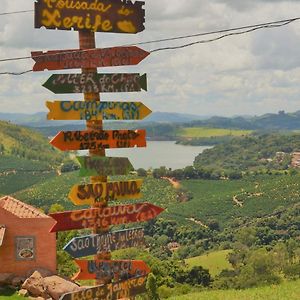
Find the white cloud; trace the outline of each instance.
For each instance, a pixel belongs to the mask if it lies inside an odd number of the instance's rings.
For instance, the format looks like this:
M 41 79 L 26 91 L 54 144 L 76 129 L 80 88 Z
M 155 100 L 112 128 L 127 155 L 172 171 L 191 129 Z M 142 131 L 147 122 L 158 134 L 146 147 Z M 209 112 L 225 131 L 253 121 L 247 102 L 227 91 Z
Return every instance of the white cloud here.
M 259 114 L 279 110 L 294 111 L 300 109 L 299 101 L 300 89 L 300 57 L 298 53 L 300 38 L 300 21 L 284 27 L 259 31 L 243 35 L 230 37 L 213 43 L 197 45 L 184 49 L 154 53 L 137 67 L 108 68 L 100 72 L 133 72 L 148 73 L 149 89 L 147 93 L 113 94 L 100 95 L 103 100 L 141 100 L 154 111 L 167 111 L 210 115 Z M 108 34 L 96 33 L 97 47 L 121 45 L 222 29 L 275 20 L 284 19 L 295 16 L 295 12 L 300 11 L 300 1 L 248 0 L 210 0 L 171 0 L 146 0 L 146 31 L 136 35 Z M 78 32 L 38 29 L 33 29 L 33 12 L 15 15 L 0 16 L 0 58 L 23 56 L 29 56 L 31 50 L 70 49 L 78 47 Z M 82 95 L 55 95 L 40 86 L 52 73 L 48 71 L 20 76 L 0 76 L 0 112 L 34 112 L 46 110 L 44 104 L 45 100 L 64 99 L 82 100 Z M 33 9 L 33 0 L 16 1 L 2 0 L 1 7 L 2 12 Z M 20 71 L 33 68 L 33 60 L 21 60 L 13 62 L 0 63 L 0 71 Z M 152 43 L 141 47 L 147 50 L 173 45 L 178 45 L 199 39 L 209 39 L 217 34 L 203 37 L 164 43 Z M 70 70 L 69 72 L 79 72 L 79 70 Z

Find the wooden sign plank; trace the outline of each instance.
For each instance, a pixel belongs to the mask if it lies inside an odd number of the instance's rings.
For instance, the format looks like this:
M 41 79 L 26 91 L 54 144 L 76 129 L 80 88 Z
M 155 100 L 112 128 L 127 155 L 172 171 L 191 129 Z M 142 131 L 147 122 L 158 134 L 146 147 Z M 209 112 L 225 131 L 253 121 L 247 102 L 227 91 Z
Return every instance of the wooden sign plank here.
M 144 230 L 143 228 L 135 228 L 133 229 L 129 229 L 117 231 L 101 234 L 95 234 L 84 236 L 79 237 L 75 237 L 66 244 L 64 248 L 65 251 L 74 258 L 86 257 L 87 256 L 95 255 L 98 253 L 104 253 L 111 252 L 117 250 L 129 248 L 134 247 L 142 247 L 145 245 Z
M 133 278 L 123 281 L 116 282 L 105 285 L 101 285 L 94 287 L 87 288 L 81 291 L 68 293 L 61 296 L 59 300 L 94 300 L 107 299 L 111 300 L 126 299 L 133 297 L 146 292 L 146 286 L 147 276 Z
M 142 89 L 146 91 L 147 89 L 147 78 L 146 74 L 141 75 L 137 73 L 117 73 L 113 74 L 109 73 L 104 74 L 88 73 L 81 74 L 54 74 L 42 85 L 46 88 L 56 94 L 77 93 L 102 93 L 133 92 L 140 92 Z
M 97 157 L 81 156 L 76 158 L 80 162 L 81 168 L 78 176 L 84 177 L 91 176 L 100 176 L 121 175 L 128 175 L 130 171 L 134 170 L 134 169 L 130 162 L 128 158 L 116 157 Z
M 66 231 L 68 230 L 90 228 L 96 227 L 105 228 L 111 225 L 116 225 L 139 222 L 144 222 L 150 220 L 154 218 L 164 210 L 164 209 L 149 203 L 135 203 L 137 204 L 132 204 L 120 206 L 113 206 L 107 207 L 86 209 L 82 210 L 68 211 L 50 214 L 53 219 L 58 222 L 51 228 L 50 232 Z
M 73 186 L 69 194 L 69 198 L 73 204 L 78 205 L 93 205 L 98 202 L 106 201 L 119 200 L 134 199 L 138 199 L 142 197 L 141 191 L 141 187 L 143 182 L 142 180 L 131 180 L 127 181 L 101 182 L 88 184 L 78 185 Z
M 131 1 L 113 0 L 76 0 L 72 1 L 62 0 L 37 0 L 35 3 L 35 28 L 45 27 L 49 29 L 71 30 L 72 29 L 79 31 L 104 32 L 125 33 L 129 33 L 133 34 L 144 30 L 145 12 L 143 8 L 142 8 L 145 2 L 135 1 L 134 5 Z
M 140 102 L 122 102 L 88 101 L 56 101 L 52 102 L 48 101 L 45 103 L 49 110 L 47 117 L 48 120 L 85 120 L 89 121 L 100 120 L 141 120 L 148 116 L 152 111 L 146 106 Z
M 63 151 L 74 150 L 99 150 L 113 148 L 125 148 L 142 147 L 146 147 L 146 130 L 85 130 L 83 131 L 61 131 L 49 142 L 53 146 Z
M 149 274 L 151 270 L 144 261 L 138 260 L 113 260 L 115 261 L 107 260 L 75 260 L 75 263 L 79 266 L 80 270 L 71 280 L 105 280 L 106 282 L 114 280 L 114 281 L 125 280 L 136 277 L 143 276 Z
M 151 53 L 135 46 L 102 48 L 83 50 L 78 49 L 60 50 L 53 50 L 45 52 L 39 51 L 31 52 L 31 56 L 35 63 L 33 67 L 33 71 L 56 70 L 83 68 L 88 68 L 107 67 L 114 66 L 137 65 Z

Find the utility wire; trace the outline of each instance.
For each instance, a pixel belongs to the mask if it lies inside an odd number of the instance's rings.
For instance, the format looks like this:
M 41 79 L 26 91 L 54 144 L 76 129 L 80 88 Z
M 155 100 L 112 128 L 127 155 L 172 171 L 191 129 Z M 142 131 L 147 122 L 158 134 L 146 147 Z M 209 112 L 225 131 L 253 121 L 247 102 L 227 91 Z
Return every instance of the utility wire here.
M 184 48 L 198 44 L 200 44 L 212 42 L 222 39 L 226 37 L 248 33 L 258 30 L 262 29 L 275 28 L 285 26 L 295 21 L 291 20 L 290 21 L 286 21 L 286 22 L 282 24 L 272 25 L 267 25 L 261 26 L 254 28 L 249 29 L 245 31 L 231 33 L 220 36 L 219 37 L 207 40 L 202 40 L 178 46 L 169 47 L 159 48 L 150 51 L 150 53 L 161 51 L 170 50 L 172 50 Z
M 16 14 L 25 13 L 32 12 L 35 10 L 25 10 L 21 11 L 16 11 L 10 12 L 0 13 L 0 16 L 9 15 Z
M 253 25 L 248 25 L 246 26 L 223 30 L 209 32 L 183 36 L 170 38 L 166 39 L 155 40 L 133 44 L 118 46 L 121 47 L 139 45 L 169 41 L 190 38 L 198 36 L 202 36 L 224 32 L 241 30 L 242 29 L 250 28 L 250 29 L 237 32 L 229 33 L 212 39 L 204 40 L 197 41 L 177 46 L 169 47 L 163 47 L 155 49 L 148 52 L 152 53 L 162 51 L 180 49 L 192 46 L 198 44 L 202 44 L 216 41 L 230 36 L 246 34 L 257 30 L 264 29 L 276 28 L 280 27 L 285 26 L 300 19 L 300 17 L 296 18 L 284 20 L 265 23 Z M 31 56 L 23 56 L 25 57 L 20 57 L 0 59 L 0 62 L 14 61 L 17 60 L 31 59 Z M 28 70 L 21 72 L 0 72 L 0 75 L 22 75 L 26 73 L 32 72 L 34 70 Z M 85 50 L 60 52 L 59 55 L 64 54 L 75 53 L 79 53 L 87 51 L 90 51 L 90 48 Z M 50 56 L 55 56 L 58 54 L 47 54 Z M 36 58 L 40 57 L 44 55 L 38 55 L 34 57 Z

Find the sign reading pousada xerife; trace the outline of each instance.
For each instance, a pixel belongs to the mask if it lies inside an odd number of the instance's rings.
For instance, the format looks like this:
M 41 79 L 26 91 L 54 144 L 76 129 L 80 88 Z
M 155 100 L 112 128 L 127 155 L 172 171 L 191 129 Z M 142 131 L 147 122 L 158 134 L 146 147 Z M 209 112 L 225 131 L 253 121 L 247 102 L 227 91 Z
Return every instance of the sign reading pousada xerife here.
M 123 0 L 37 0 L 35 3 L 35 28 L 45 27 L 48 29 L 54 29 L 69 30 L 73 29 L 79 31 L 105 32 L 124 33 L 129 33 L 133 34 L 144 30 L 145 14 L 145 10 L 142 8 L 145 2 L 139 1 L 135 1 L 134 5 L 131 1 Z

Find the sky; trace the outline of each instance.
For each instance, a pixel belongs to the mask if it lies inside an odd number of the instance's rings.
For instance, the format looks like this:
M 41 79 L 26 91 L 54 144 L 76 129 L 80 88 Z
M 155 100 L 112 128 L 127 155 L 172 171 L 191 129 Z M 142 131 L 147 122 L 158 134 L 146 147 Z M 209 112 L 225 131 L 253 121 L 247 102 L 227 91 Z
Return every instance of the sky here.
M 103 94 L 100 99 L 108 101 L 141 101 L 153 111 L 186 113 L 202 116 L 218 115 L 223 116 L 246 115 L 260 115 L 266 113 L 277 113 L 280 109 L 289 112 L 300 110 L 300 20 L 281 28 L 265 29 L 242 35 L 228 37 L 215 42 L 195 45 L 184 49 L 154 52 L 137 66 L 103 68 L 98 72 L 116 73 L 120 72 L 147 73 L 148 81 L 148 92 Z M 225 29 L 292 18 L 300 17 L 300 0 L 260 0 L 145 0 L 146 21 L 144 31 L 135 35 L 129 34 L 96 33 L 96 43 L 98 48 L 116 46 Z M 24 56 L 30 56 L 30 51 L 74 49 L 78 47 L 78 32 L 57 30 L 34 29 L 34 13 L 28 13 L 0 16 L 0 59 Z M 25 74 L 21 76 L 0 75 L 0 112 L 19 113 L 34 113 L 46 110 L 45 101 L 64 100 L 83 100 L 82 94 L 56 95 L 41 86 L 51 75 L 63 71 L 46 71 Z M 34 0 L 1 0 L 0 13 L 33 9 Z M 34 62 L 30 59 L 0 63 L 0 72 L 12 71 L 17 72 L 32 69 Z M 140 47 L 147 51 L 163 47 L 178 45 L 209 38 L 217 37 L 218 35 L 207 36 L 163 43 L 151 43 Z M 71 69 L 67 73 L 79 73 L 81 70 Z

